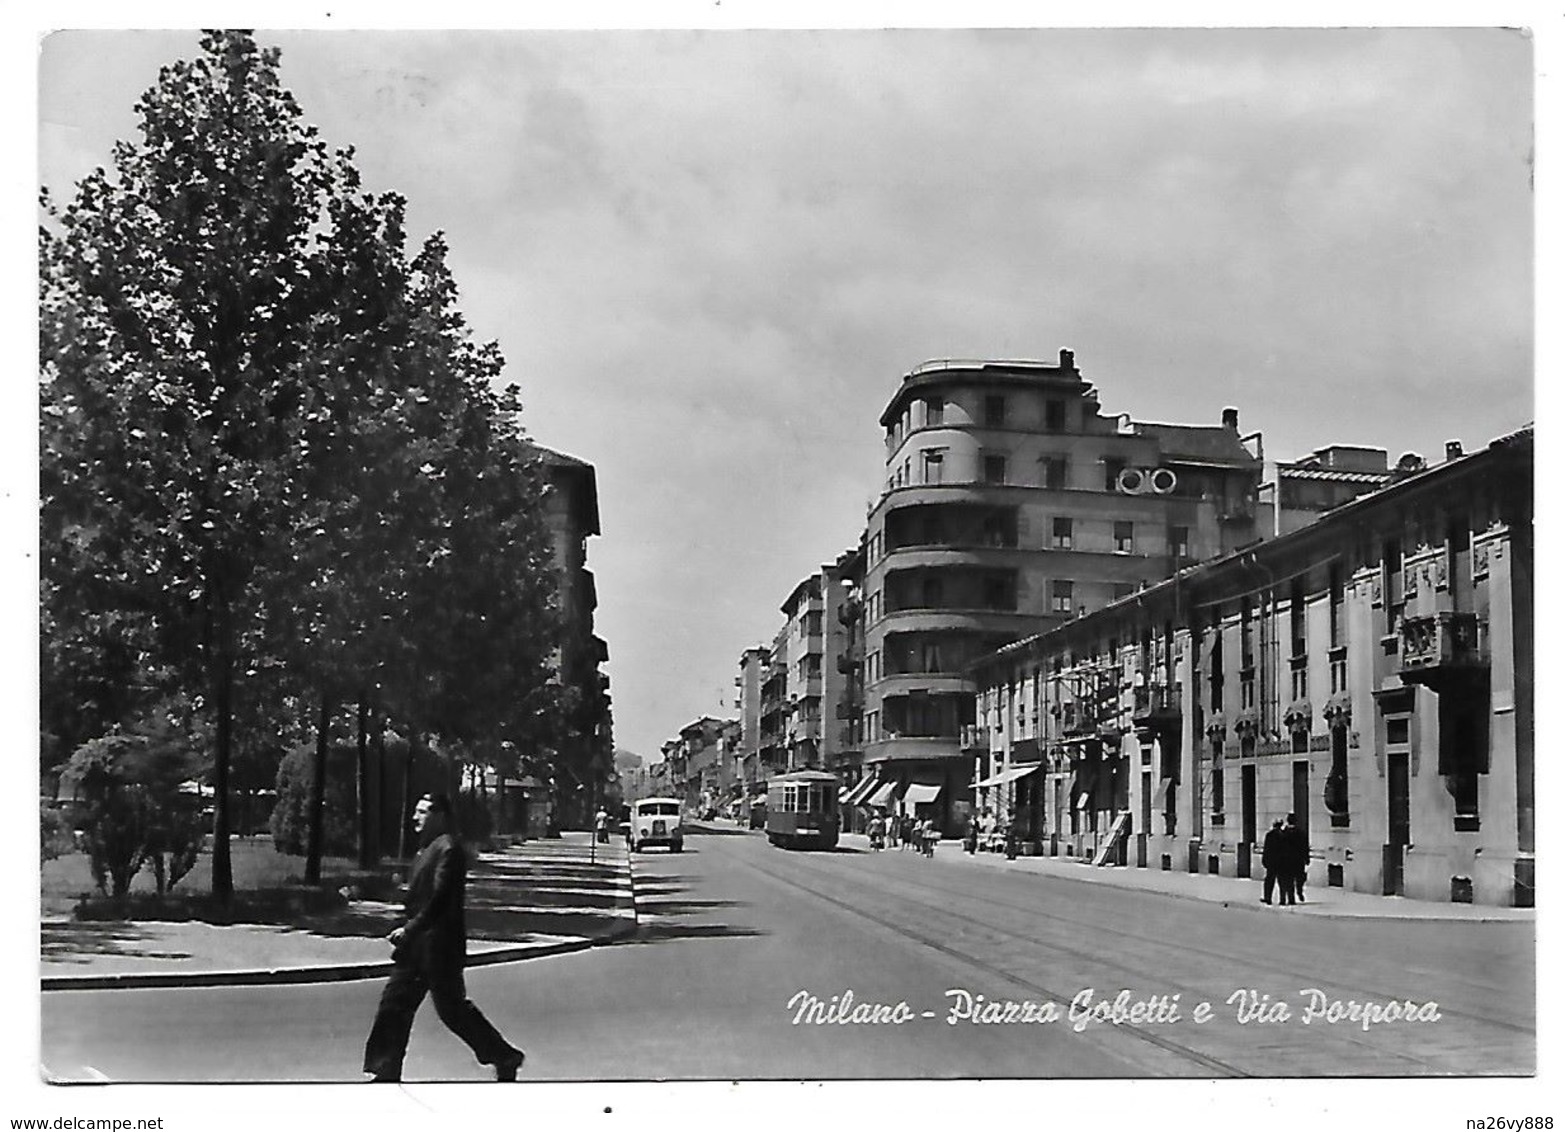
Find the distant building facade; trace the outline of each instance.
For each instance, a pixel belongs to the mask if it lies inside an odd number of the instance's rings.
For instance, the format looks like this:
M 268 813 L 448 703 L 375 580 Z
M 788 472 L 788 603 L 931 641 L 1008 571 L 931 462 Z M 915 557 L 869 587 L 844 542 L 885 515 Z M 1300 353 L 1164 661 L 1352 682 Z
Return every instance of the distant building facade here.
M 1273 820 L 1295 812 L 1309 839 L 1311 884 L 1427 899 L 1530 906 L 1534 902 L 1533 437 L 1530 427 L 1466 456 L 1455 443 L 1435 468 L 1405 461 L 1378 491 L 1354 494 L 1309 524 L 1200 566 L 1082 617 L 1001 648 L 977 660 L 978 718 L 987 738 L 972 768 L 982 803 L 1013 814 L 1029 849 L 1228 876 L 1260 875 L 1259 842 Z

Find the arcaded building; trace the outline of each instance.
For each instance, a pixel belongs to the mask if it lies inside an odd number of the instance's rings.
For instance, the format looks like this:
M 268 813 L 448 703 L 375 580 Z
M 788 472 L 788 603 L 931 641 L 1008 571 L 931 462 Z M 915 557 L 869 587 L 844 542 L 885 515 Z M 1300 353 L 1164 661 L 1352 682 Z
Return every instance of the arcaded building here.
M 985 723 L 975 715 L 972 662 L 1004 646 L 1120 600 L 1188 563 L 1218 556 L 1272 531 L 1271 506 L 1258 500 L 1263 466 L 1258 435 L 1241 435 L 1236 409 L 1214 410 L 1212 425 L 1168 425 L 1103 415 L 1095 387 L 1083 378 L 1070 351 L 1061 350 L 1058 362 L 946 361 L 926 363 L 905 376 L 884 411 L 886 477 L 882 495 L 868 517 L 864 539 L 862 759 L 865 776 L 878 784 L 852 794 L 853 800 L 893 806 L 913 796 L 949 835 L 961 832 L 973 815 L 973 752 L 988 749 Z
M 1424 899 L 1530 906 L 1534 902 L 1533 435 L 1530 426 L 1469 455 L 1453 442 L 1438 466 L 1404 458 L 1382 487 L 1317 513 L 1316 521 L 1220 558 L 981 658 L 971 670 L 981 686 L 978 718 L 989 739 L 971 767 L 982 799 L 1013 816 L 1030 849 L 1144 867 L 1259 877 L 1259 843 L 1273 821 L 1295 813 L 1309 838 L 1311 884 Z

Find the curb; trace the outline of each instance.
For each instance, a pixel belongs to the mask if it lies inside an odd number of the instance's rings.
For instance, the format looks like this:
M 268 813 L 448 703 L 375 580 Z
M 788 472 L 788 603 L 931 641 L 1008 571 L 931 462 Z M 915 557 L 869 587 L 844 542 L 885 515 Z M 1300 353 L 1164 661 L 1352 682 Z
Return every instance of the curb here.
M 40 976 L 42 992 L 109 990 L 206 988 L 222 986 L 299 985 L 371 980 L 388 977 L 395 965 L 389 960 L 366 963 L 207 972 L 128 972 L 99 974 Z M 497 947 L 467 957 L 465 969 L 497 965 L 578 952 L 619 942 L 638 931 L 639 917 L 635 897 L 634 874 L 627 853 L 626 864 L 631 890 L 629 898 L 616 894 L 615 909 L 628 906 L 631 915 L 628 922 L 620 921 L 596 935 L 563 939 L 554 942 Z

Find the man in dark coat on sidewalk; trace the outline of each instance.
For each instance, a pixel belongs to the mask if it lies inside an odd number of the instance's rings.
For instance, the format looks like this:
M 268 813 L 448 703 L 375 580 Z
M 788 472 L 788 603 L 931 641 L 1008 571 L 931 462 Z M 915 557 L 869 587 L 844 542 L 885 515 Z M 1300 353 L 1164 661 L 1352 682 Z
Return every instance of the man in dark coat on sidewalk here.
M 1294 813 L 1287 814 L 1284 832 L 1286 838 L 1288 867 L 1283 878 L 1283 885 L 1288 897 L 1286 903 L 1302 902 L 1305 880 L 1309 859 L 1308 837 Z
M 1274 890 L 1281 871 L 1281 860 L 1285 852 L 1284 837 L 1281 819 L 1276 819 L 1265 836 L 1263 843 L 1262 858 L 1264 873 L 1262 903 L 1272 904 Z M 1285 889 L 1288 882 L 1284 879 Z
M 497 1080 L 514 1081 L 525 1056 L 521 1051 L 509 1045 L 466 996 L 463 972 L 466 949 L 464 902 L 468 854 L 454 832 L 451 802 L 444 794 L 424 796 L 414 809 L 413 821 L 423 843 L 409 880 L 405 909 L 408 921 L 387 937 L 393 948 L 394 969 L 383 992 L 364 1054 L 364 1070 L 376 1081 L 399 1081 L 413 1019 L 426 994 L 432 997 L 439 1019 L 469 1046 L 480 1063 L 493 1066 Z

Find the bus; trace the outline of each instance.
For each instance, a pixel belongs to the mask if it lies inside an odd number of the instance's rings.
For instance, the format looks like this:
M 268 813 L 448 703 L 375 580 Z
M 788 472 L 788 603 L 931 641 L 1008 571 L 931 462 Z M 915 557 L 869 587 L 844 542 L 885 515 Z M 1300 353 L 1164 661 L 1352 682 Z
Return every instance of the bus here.
M 837 845 L 840 826 L 838 804 L 839 783 L 835 775 L 827 772 L 804 770 L 773 777 L 768 784 L 766 807 L 766 832 L 771 845 L 788 848 L 832 850 Z

